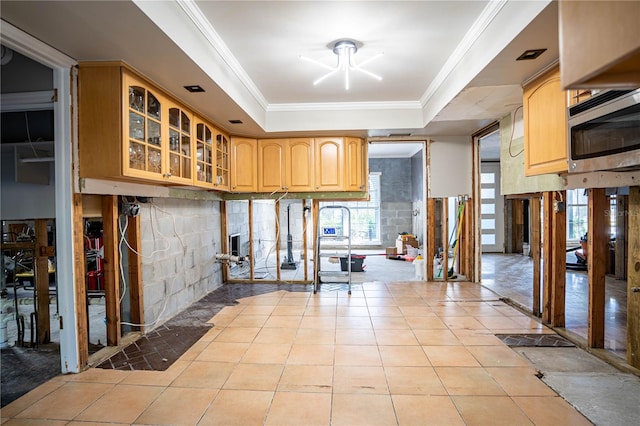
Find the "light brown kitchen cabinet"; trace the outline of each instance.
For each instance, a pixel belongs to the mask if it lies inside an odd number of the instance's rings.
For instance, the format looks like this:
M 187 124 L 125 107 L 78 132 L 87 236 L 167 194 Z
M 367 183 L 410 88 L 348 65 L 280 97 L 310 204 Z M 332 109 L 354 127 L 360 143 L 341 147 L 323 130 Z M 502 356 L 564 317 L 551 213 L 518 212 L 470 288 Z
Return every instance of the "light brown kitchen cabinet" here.
M 192 118 L 188 111 L 161 91 L 118 63 L 99 64 L 98 63 L 80 64 L 78 77 L 79 107 L 79 172 L 81 177 L 112 179 L 128 178 L 165 183 L 192 184 L 192 159 L 193 145 L 191 124 Z
M 315 150 L 315 191 L 345 191 L 345 161 L 344 138 L 314 138 Z
M 229 138 L 208 122 L 200 117 L 195 117 L 195 151 L 196 155 L 195 164 L 195 172 L 194 181 L 197 186 L 224 191 L 228 191 L 230 186 L 230 149 Z
M 314 147 L 312 138 L 294 138 L 290 139 L 264 139 L 258 140 L 258 192 L 307 192 L 314 191 L 313 180 L 313 174 L 314 166 L 313 161 Z
M 634 89 L 640 86 L 640 26 L 637 21 L 640 16 L 640 1 L 567 1 L 559 1 L 559 39 L 562 88 L 567 89 Z
M 524 172 L 526 176 L 567 172 L 567 121 L 566 117 L 567 95 L 561 88 L 559 68 L 555 67 L 525 87 L 523 98 L 524 128 Z
M 286 151 L 285 164 L 286 168 L 285 177 L 285 183 L 289 192 L 310 192 L 314 190 L 314 142 L 312 138 L 294 138 L 288 140 Z
M 350 191 L 362 192 L 367 190 L 368 180 L 367 144 L 360 138 L 347 137 L 345 140 L 346 170 L 345 179 L 345 190 Z
M 258 192 L 269 192 L 286 191 L 285 176 L 285 162 L 287 139 L 260 139 L 258 142 Z
M 217 129 L 215 140 L 216 140 L 215 147 L 216 165 L 215 169 L 214 184 L 215 189 L 229 191 L 230 187 L 230 141 L 229 137 Z
M 231 165 L 230 163 L 231 174 L 230 178 L 231 182 L 231 192 L 257 192 L 257 176 L 258 172 L 257 149 L 257 139 L 233 137 L 231 139 Z

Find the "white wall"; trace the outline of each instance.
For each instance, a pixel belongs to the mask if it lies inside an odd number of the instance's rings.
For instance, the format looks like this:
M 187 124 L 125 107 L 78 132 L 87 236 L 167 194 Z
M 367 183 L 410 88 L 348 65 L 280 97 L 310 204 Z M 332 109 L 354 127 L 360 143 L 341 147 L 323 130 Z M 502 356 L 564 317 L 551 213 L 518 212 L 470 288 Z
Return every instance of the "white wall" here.
M 452 136 L 450 137 L 441 137 L 429 144 L 429 162 L 428 195 L 431 198 L 435 198 L 454 197 L 463 194 L 472 194 L 472 146 L 470 136 Z
M 44 219 L 55 218 L 55 179 L 53 167 L 53 163 L 39 163 L 44 167 L 48 167 L 49 179 L 49 185 L 19 183 L 15 181 L 15 159 L 12 151 L 8 150 L 3 150 L 1 156 L 1 185 L 0 189 L 1 195 L 1 220 Z

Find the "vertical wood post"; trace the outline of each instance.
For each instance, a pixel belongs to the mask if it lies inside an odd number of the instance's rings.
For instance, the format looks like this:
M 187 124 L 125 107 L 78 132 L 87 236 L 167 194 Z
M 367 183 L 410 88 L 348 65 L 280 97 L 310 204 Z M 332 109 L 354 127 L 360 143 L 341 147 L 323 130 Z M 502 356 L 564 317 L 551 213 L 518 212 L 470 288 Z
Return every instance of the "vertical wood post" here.
M 220 206 L 221 232 L 221 253 L 225 254 L 229 252 L 229 244 L 228 229 L 227 224 L 228 222 L 227 201 L 221 201 Z M 229 262 L 222 262 L 222 277 L 223 283 L 228 281 L 230 272 L 229 267 Z
M 552 245 L 553 221 L 554 217 L 553 208 L 553 196 L 552 192 L 543 192 L 543 199 L 544 224 L 543 247 L 543 290 L 542 313 L 542 319 L 544 323 L 550 324 L 551 322 L 552 277 L 552 271 L 553 257 Z
M 281 279 L 280 256 L 280 242 L 281 238 L 280 231 L 280 201 L 276 199 L 275 208 L 275 221 L 276 239 L 275 243 L 276 265 L 276 272 L 277 280 L 280 281 Z
M 552 312 L 551 325 L 557 327 L 565 327 L 565 321 L 566 278 L 566 208 L 553 208 L 554 217 L 552 223 L 552 295 L 551 308 Z M 557 191 L 562 201 L 566 200 L 566 191 Z
M 441 217 L 441 236 L 443 248 L 442 270 L 441 274 L 444 281 L 448 281 L 448 272 L 449 268 L 448 261 L 449 237 L 448 224 L 449 220 L 448 215 L 448 198 L 441 198 L 442 202 Z
M 621 280 L 625 280 L 627 273 L 627 264 L 626 260 L 627 238 L 628 200 L 628 196 L 624 195 L 617 195 L 616 200 L 616 229 L 615 252 L 615 278 Z
M 128 280 L 130 307 L 131 323 L 136 324 L 144 324 L 144 294 L 141 276 L 142 272 L 142 259 L 140 255 L 142 248 L 140 223 L 141 225 L 140 215 L 128 218 L 127 237 L 127 241 L 133 250 L 128 250 Z M 144 332 L 144 325 L 136 326 L 138 331 Z M 123 247 L 123 250 L 129 247 Z
M 48 250 L 48 243 L 47 220 L 41 219 L 35 220 L 35 245 L 34 260 L 35 266 L 34 277 L 36 293 L 37 313 L 37 335 L 36 340 L 38 344 L 50 343 L 50 316 L 48 258 L 47 252 Z
M 530 205 L 530 227 L 531 233 L 530 252 L 533 262 L 533 301 L 532 312 L 534 315 L 539 317 L 541 314 L 540 298 L 541 294 L 541 285 L 540 281 L 541 275 L 540 259 L 541 249 L 540 242 L 541 234 L 540 211 L 541 205 L 539 197 L 534 197 L 530 199 L 529 207 Z
M 120 260 L 117 247 L 119 239 L 118 222 L 118 198 L 115 194 L 102 197 L 103 232 L 104 246 L 104 273 L 106 314 L 107 326 L 107 345 L 112 346 L 118 346 L 121 338 L 120 325 L 121 320 L 120 315 L 120 287 L 119 264 Z
M 70 324 L 70 319 L 67 319 L 67 325 L 63 325 L 64 318 L 61 318 L 61 328 L 65 326 L 75 326 L 77 331 L 78 365 L 80 369 L 84 368 L 88 363 L 89 352 L 88 348 L 89 340 L 87 324 L 88 320 L 87 303 L 86 274 L 86 262 L 84 232 L 84 225 L 82 195 L 76 193 L 72 195 L 73 211 L 73 229 L 75 230 L 73 238 L 73 262 L 75 280 L 74 284 L 75 301 L 76 321 L 75 325 Z
M 254 273 L 255 274 L 254 249 L 253 223 L 253 200 L 248 200 L 248 210 L 249 232 L 249 263 L 250 273 L 249 277 L 251 281 L 255 279 Z
M 587 255 L 589 296 L 588 303 L 588 347 L 599 348 L 604 348 L 605 326 L 605 278 L 608 255 L 609 227 L 607 212 L 609 207 L 604 189 L 600 188 L 589 189 L 588 204 L 588 226 Z
M 312 215 L 314 227 L 313 232 L 313 241 L 314 281 L 314 288 L 318 288 L 320 284 L 319 279 L 317 275 L 320 265 L 319 253 L 318 240 L 318 234 L 319 212 L 319 199 L 312 199 Z
M 636 368 L 640 368 L 640 186 L 630 187 L 628 203 L 628 251 L 627 284 L 628 288 L 627 297 L 627 362 Z
M 308 279 L 308 250 L 307 231 L 306 233 L 307 225 L 307 217 L 305 214 L 305 210 L 307 206 L 306 204 L 307 200 L 303 198 L 302 203 L 302 228 L 303 248 L 304 258 L 303 256 L 304 279 L 306 282 Z
M 427 203 L 427 221 L 426 236 L 425 240 L 427 243 L 425 254 L 425 262 L 427 269 L 426 277 L 427 281 L 433 281 L 434 277 L 434 260 L 436 252 L 436 231 L 435 233 L 436 226 L 435 222 L 436 214 L 436 200 L 433 198 L 428 198 Z

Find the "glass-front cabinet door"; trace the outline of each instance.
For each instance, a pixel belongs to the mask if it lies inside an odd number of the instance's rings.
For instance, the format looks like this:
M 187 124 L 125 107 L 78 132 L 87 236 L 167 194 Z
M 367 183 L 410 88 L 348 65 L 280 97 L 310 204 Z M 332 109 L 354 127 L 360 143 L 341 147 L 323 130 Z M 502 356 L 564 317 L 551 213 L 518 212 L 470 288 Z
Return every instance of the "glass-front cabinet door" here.
M 163 173 L 162 162 L 163 151 L 162 146 L 162 106 L 161 101 L 157 94 L 150 90 L 145 86 L 129 76 L 125 75 L 127 97 L 125 115 L 125 160 L 124 168 L 130 175 L 156 179 L 161 178 Z
M 213 150 L 215 149 L 213 145 L 213 137 L 212 128 L 207 124 L 203 122 L 197 122 L 196 127 L 196 153 L 195 176 L 196 183 L 202 186 L 213 186 L 213 180 L 214 166 L 213 159 Z
M 181 108 L 174 106 L 170 106 L 168 110 L 169 125 L 168 128 L 168 139 L 169 143 L 168 150 L 168 166 L 167 177 L 173 180 L 179 180 L 188 182 L 192 182 L 193 167 L 192 158 L 193 154 L 192 139 L 192 118 L 190 114 Z
M 219 189 L 229 190 L 230 184 L 230 148 L 229 137 L 219 133 L 216 136 L 216 173 L 214 185 Z

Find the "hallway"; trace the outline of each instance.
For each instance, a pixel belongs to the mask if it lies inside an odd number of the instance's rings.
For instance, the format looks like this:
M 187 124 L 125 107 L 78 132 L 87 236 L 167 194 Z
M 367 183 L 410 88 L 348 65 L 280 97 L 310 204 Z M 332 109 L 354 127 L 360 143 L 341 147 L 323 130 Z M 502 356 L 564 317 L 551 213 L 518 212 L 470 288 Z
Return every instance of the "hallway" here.
M 314 293 L 279 291 L 240 299 L 238 305 L 225 307 L 212 318 L 213 327 L 165 371 L 127 371 L 92 368 L 80 374 L 56 377 L 2 409 L 3 425 L 37 422 L 41 424 L 79 424 L 86 422 L 130 424 L 330 424 L 334 425 L 377 424 L 587 424 L 591 423 L 539 378 L 531 362 L 502 343 L 494 334 L 550 334 L 554 332 L 500 301 L 494 293 L 476 284 L 460 282 L 442 283 L 406 282 L 355 284 L 351 297 L 342 289 Z

